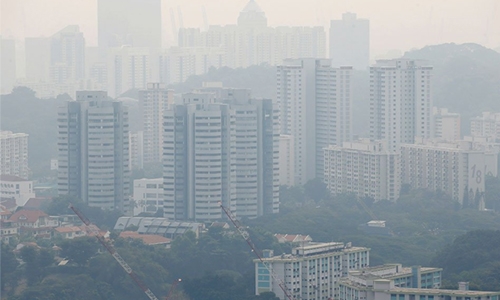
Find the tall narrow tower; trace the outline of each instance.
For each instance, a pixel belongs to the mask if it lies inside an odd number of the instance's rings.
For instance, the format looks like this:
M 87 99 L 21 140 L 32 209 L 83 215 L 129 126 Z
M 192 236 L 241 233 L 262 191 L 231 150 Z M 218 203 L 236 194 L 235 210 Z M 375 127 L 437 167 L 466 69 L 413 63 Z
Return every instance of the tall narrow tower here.
M 397 152 L 401 144 L 407 143 L 411 144 L 415 142 L 415 137 L 432 138 L 433 116 L 432 86 L 431 81 L 433 69 L 427 62 L 423 61 L 403 59 L 381 60 L 370 68 L 371 101 L 370 106 L 370 134 L 372 139 L 382 139 L 387 141 L 388 151 Z
M 90 206 L 106 209 L 117 209 L 128 214 L 129 190 L 129 145 L 128 112 L 121 102 L 108 101 L 106 92 L 100 91 L 78 91 L 76 101 L 70 101 L 60 108 L 58 114 L 58 154 L 59 158 L 58 181 L 58 194 L 75 196 L 81 199 Z

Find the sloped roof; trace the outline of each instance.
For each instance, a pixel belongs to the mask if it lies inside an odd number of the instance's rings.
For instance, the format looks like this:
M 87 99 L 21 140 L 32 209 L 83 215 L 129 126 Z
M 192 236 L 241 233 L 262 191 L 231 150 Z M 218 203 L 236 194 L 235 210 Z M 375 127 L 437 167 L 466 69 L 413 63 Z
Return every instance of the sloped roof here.
M 36 209 L 34 210 L 39 210 L 43 204 L 49 202 L 53 200 L 49 198 L 38 197 L 34 197 L 36 198 L 30 198 L 23 207 L 25 209 L 29 209 L 31 210 Z
M 167 244 L 171 242 L 171 239 L 169 239 L 159 235 L 139 234 L 138 232 L 130 231 L 124 231 L 120 233 L 120 237 L 123 238 L 128 238 L 141 239 L 145 245 L 150 245 Z
M 27 210 L 23 209 L 13 214 L 9 219 L 11 221 L 17 222 L 21 221 L 22 222 L 34 223 L 41 217 L 48 217 L 48 215 L 42 211 L 38 210 Z
M 312 241 L 312 239 L 309 235 L 291 234 L 275 234 L 276 239 L 281 243 L 287 242 L 291 243 L 304 242 L 308 242 Z
M 15 198 L 0 198 L 0 205 L 1 205 L 6 209 L 13 211 L 15 210 L 17 206 Z
M 3 175 L 0 175 L 0 181 L 29 181 L 27 180 L 22 178 L 14 175 L 5 174 L 1 174 Z
M 60 233 L 64 233 L 77 232 L 84 231 L 81 227 L 75 226 L 68 226 L 64 227 L 59 227 L 55 228 L 56 231 Z

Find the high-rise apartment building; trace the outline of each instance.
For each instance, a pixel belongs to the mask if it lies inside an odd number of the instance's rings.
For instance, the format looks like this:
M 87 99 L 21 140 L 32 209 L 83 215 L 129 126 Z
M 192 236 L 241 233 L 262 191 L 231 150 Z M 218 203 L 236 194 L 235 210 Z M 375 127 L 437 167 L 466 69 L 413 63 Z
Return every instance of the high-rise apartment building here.
M 398 200 L 401 186 L 400 169 L 400 155 L 395 153 L 390 153 L 383 142 L 371 142 L 366 140 L 355 142 L 344 142 L 342 146 L 330 146 L 324 149 L 325 153 L 324 178 L 326 184 L 332 194 L 352 193 L 361 198 L 370 197 L 376 201 L 383 200 L 393 201 Z
M 352 87 L 351 83 L 352 67 L 331 68 L 331 62 L 327 59 L 298 59 L 296 60 L 286 60 L 284 64 L 278 67 L 277 74 L 277 96 L 276 103 L 280 109 L 281 134 L 292 135 L 294 140 L 295 168 L 295 184 L 302 184 L 317 177 L 322 178 L 324 174 L 323 154 L 323 148 L 333 145 L 341 145 L 345 141 L 350 141 L 352 137 L 352 112 L 351 107 Z
M 485 175 L 490 173 L 497 174 L 498 158 L 498 153 L 492 153 L 486 150 L 476 150 L 475 146 L 473 142 L 462 141 L 451 143 L 442 142 L 433 140 L 424 141 L 420 140 L 418 144 L 405 144 L 401 145 L 401 179 L 403 184 L 408 184 L 415 189 L 421 188 L 433 191 L 441 191 L 447 194 L 453 199 L 465 207 L 484 208 Z
M 291 254 L 285 254 L 273 256 L 273 250 L 264 250 L 264 256 L 263 261 L 269 265 L 278 278 L 282 280 L 295 299 L 315 300 L 330 299 L 336 299 L 339 293 L 337 284 L 341 277 L 346 277 L 350 271 L 361 269 L 369 266 L 369 255 L 370 249 L 363 247 L 352 247 L 350 243 L 329 242 L 331 243 L 310 243 L 293 248 Z M 257 295 L 265 292 L 274 292 L 279 299 L 287 299 L 278 282 L 275 281 L 268 270 L 261 261 L 256 259 L 254 260 L 255 268 L 255 292 Z
M 456 113 L 451 113 L 445 108 L 441 108 L 433 107 L 434 127 L 434 138 L 444 139 L 448 141 L 456 141 L 461 139 L 461 119 L 460 114 Z
M 484 112 L 483 111 L 482 115 L 471 119 L 470 123 L 471 125 L 471 135 L 479 137 L 487 137 L 496 140 L 500 142 L 500 113 Z
M 219 205 L 219 201 L 231 209 L 237 217 L 252 217 L 279 212 L 279 139 L 277 114 L 271 100 L 262 100 L 250 99 L 250 90 L 218 88 L 203 88 L 200 92 L 183 94 L 183 104 L 175 104 L 165 113 L 164 134 L 164 162 L 165 216 L 174 219 L 186 219 L 200 221 L 216 220 L 222 217 Z
M 23 179 L 28 179 L 29 174 L 28 161 L 28 134 L 22 133 L 14 133 L 10 131 L 0 131 L 0 165 L 1 167 L 0 174 L 11 175 L 17 176 Z
M 370 53 L 369 24 L 369 20 L 365 19 L 358 19 L 356 14 L 347 12 L 342 15 L 342 20 L 332 20 L 330 24 L 330 58 L 334 67 L 347 66 L 351 66 L 355 69 L 360 70 L 367 70 L 369 66 Z
M 370 68 L 370 135 L 373 140 L 385 140 L 390 151 L 397 152 L 401 144 L 415 142 L 415 137 L 432 138 L 433 120 L 432 109 L 433 105 L 432 92 L 432 67 L 424 61 L 401 59 L 393 60 L 380 60 Z
M 201 90 L 214 92 L 217 102 L 228 104 L 234 117 L 234 140 L 235 152 L 233 157 L 235 166 L 235 179 L 233 183 L 235 187 L 236 199 L 235 214 L 239 217 L 253 217 L 279 212 L 279 132 L 278 113 L 270 99 L 250 99 L 250 90 L 246 89 L 220 88 L 205 88 Z
M 163 138 L 163 113 L 173 102 L 173 90 L 168 90 L 164 84 L 158 83 L 147 83 L 147 89 L 139 90 L 139 99 L 142 110 L 143 120 L 143 147 L 144 163 L 160 163 L 162 160 Z
M 161 48 L 161 0 L 98 0 L 97 4 L 98 32 L 98 46 L 102 48 L 119 47 L 126 45 L 134 47 L 148 47 Z
M 163 150 L 164 178 L 164 217 L 176 220 L 184 220 L 207 221 L 220 219 L 222 215 L 219 202 L 230 208 L 235 210 L 235 186 L 231 182 L 235 177 L 235 166 L 231 159 L 235 152 L 234 137 L 234 115 L 230 114 L 229 106 L 225 104 L 215 103 L 214 95 L 207 93 L 189 93 L 183 95 L 183 104 L 173 104 L 170 109 L 165 112 L 164 123 L 164 146 Z
M 53 83 L 65 83 L 69 81 L 76 81 L 85 78 L 85 41 L 83 34 L 80 30 L 78 25 L 70 25 L 59 31 L 50 38 L 50 78 Z
M 129 213 L 129 179 L 130 175 L 129 162 L 129 145 L 128 112 L 122 103 L 108 100 L 107 93 L 100 91 L 82 91 L 77 93 L 76 101 L 70 101 L 58 110 L 58 195 L 70 195 L 78 197 L 90 206 L 106 209 L 117 209 L 125 213 Z

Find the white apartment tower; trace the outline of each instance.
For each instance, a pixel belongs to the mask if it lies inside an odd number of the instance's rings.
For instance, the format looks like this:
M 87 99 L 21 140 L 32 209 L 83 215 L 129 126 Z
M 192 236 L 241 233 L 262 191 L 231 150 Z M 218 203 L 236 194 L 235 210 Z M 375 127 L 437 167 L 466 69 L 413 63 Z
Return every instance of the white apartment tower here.
M 129 131 L 129 161 L 131 170 L 138 169 L 143 169 L 144 165 L 143 131 Z
M 293 59 L 285 61 L 283 65 L 279 66 L 277 72 L 277 96 L 276 103 L 280 109 L 281 134 L 292 135 L 294 140 L 295 168 L 295 184 L 302 184 L 317 177 L 322 178 L 324 174 L 323 154 L 323 148 L 333 145 L 341 145 L 346 141 L 350 141 L 352 137 L 352 118 L 351 103 L 352 87 L 351 83 L 352 67 L 333 68 L 329 59 Z
M 106 92 L 100 91 L 78 91 L 77 100 L 68 102 L 58 110 L 58 195 L 72 195 L 81 199 L 90 206 L 106 209 L 117 209 L 128 214 L 129 190 L 129 143 L 128 112 L 121 102 L 108 101 Z
M 350 12 L 342 14 L 342 20 L 331 20 L 330 27 L 330 58 L 332 61 L 332 65 L 336 67 L 345 66 L 351 66 L 355 69 L 360 70 L 368 70 L 370 55 L 369 48 L 370 44 L 369 39 L 369 20 L 365 19 L 358 19 L 355 13 L 348 13 Z
M 234 212 L 237 217 L 252 217 L 279 212 L 279 168 L 278 119 L 271 100 L 262 100 L 250 99 L 249 90 L 240 89 L 208 88 L 199 92 L 183 94 L 183 104 L 174 104 L 165 114 L 164 133 L 164 162 L 165 216 L 174 219 L 183 220 L 212 221 L 222 218 L 219 200 Z
M 219 202 L 232 210 L 235 210 L 235 187 L 232 182 L 235 178 L 235 165 L 231 159 L 235 152 L 234 143 L 234 116 L 230 113 L 228 105 L 215 103 L 214 94 L 204 93 L 189 93 L 183 95 L 182 103 L 173 105 L 164 114 L 164 146 L 163 150 L 164 182 L 164 216 L 174 220 L 214 221 L 222 218 L 222 213 Z
M 325 155 L 324 179 L 327 186 L 332 194 L 352 193 L 361 198 L 368 197 L 372 198 L 376 201 L 383 200 L 393 201 L 398 200 L 401 186 L 400 169 L 400 155 L 395 153 L 390 153 L 386 148 L 385 143 L 379 141 L 375 142 L 371 142 L 366 140 L 355 142 L 344 142 L 342 146 L 330 146 L 324 149 Z
M 393 60 L 380 60 L 370 68 L 370 134 L 372 139 L 386 141 L 390 151 L 395 152 L 399 151 L 399 146 L 404 143 L 414 143 L 415 137 L 432 138 L 433 119 L 432 110 L 433 105 L 432 94 L 432 67 L 424 61 L 401 59 Z
M 292 249 L 292 254 L 285 254 L 273 256 L 273 250 L 264 250 L 264 256 L 263 260 L 285 284 L 289 292 L 293 295 L 294 299 L 315 300 L 336 299 L 339 294 L 337 283 L 341 277 L 346 277 L 350 271 L 361 269 L 369 266 L 369 255 L 370 249 L 363 247 L 352 247 L 350 243 L 329 242 L 331 243 L 309 243 Z M 260 260 L 254 260 L 255 268 L 255 293 L 258 295 L 264 292 L 274 292 L 279 299 L 287 299 L 279 284 L 273 278 L 268 270 Z
M 148 83 L 147 89 L 139 91 L 139 100 L 141 105 L 143 117 L 143 147 L 144 163 L 160 163 L 162 160 L 163 138 L 163 113 L 173 101 L 173 90 L 168 90 L 164 84 L 158 83 Z
M 461 139 L 461 118 L 460 114 L 456 113 L 451 113 L 445 108 L 441 108 L 433 107 L 434 124 L 434 138 L 438 138 L 443 139 L 449 141 L 457 141 Z
M 0 131 L 0 163 L 1 167 L 0 174 L 5 175 L 12 175 L 17 176 L 23 179 L 28 179 L 29 174 L 28 161 L 28 134 L 24 133 L 14 133 L 10 131 Z

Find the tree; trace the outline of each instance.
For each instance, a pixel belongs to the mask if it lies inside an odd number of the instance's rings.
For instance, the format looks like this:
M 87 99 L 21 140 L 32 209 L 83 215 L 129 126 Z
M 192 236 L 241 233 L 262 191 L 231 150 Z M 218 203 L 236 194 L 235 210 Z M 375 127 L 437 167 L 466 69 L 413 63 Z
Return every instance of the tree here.
M 0 264 L 1 269 L 0 276 L 1 274 L 0 280 L 1 288 L 0 290 L 4 290 L 4 287 L 6 280 L 11 273 L 15 271 L 19 264 L 15 257 L 15 256 L 10 247 L 4 243 L 1 243 L 1 247 Z
M 68 259 L 81 266 L 85 266 L 90 258 L 96 254 L 99 247 L 95 237 L 81 237 L 70 240 L 65 240 L 60 246 L 62 250 L 61 251 L 60 256 Z
M 316 202 L 317 203 L 321 200 L 326 200 L 330 197 L 330 193 L 325 183 L 319 178 L 314 178 L 316 179 L 309 180 L 304 186 L 305 195 Z

